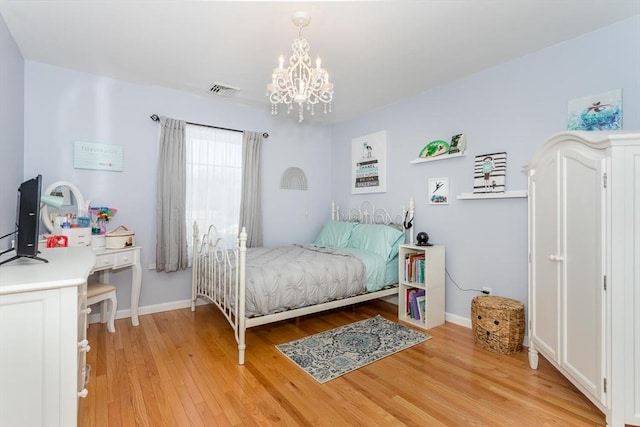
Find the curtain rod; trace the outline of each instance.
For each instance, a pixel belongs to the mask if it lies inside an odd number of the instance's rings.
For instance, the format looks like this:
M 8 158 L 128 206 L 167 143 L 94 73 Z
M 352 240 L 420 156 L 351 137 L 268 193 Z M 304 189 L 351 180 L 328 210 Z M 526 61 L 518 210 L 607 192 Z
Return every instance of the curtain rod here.
M 187 124 L 200 126 L 217 129 L 230 131 L 237 132 L 243 132 L 242 130 L 227 128 L 210 125 L 196 123 L 190 122 L 186 122 Z M 150 117 L 152 120 L 157 122 L 161 119 L 160 118 L 157 114 L 152 114 Z M 265 139 L 269 137 L 269 133 L 265 132 L 261 134 Z

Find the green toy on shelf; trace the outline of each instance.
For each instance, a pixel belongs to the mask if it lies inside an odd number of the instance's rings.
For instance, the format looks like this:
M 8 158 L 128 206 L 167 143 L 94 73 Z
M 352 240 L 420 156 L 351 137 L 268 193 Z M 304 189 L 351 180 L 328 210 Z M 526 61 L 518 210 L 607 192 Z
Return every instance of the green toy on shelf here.
M 420 158 L 425 158 L 434 157 L 443 154 L 447 154 L 449 151 L 449 143 L 443 140 L 435 140 L 428 143 L 421 151 L 419 155 Z

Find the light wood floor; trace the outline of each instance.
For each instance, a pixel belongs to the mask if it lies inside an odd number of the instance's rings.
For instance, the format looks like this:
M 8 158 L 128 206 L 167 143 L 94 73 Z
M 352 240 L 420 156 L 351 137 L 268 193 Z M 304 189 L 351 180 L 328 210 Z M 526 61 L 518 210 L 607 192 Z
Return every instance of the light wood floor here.
M 92 367 L 88 398 L 80 400 L 79 426 L 267 426 L 272 425 L 351 426 L 605 426 L 605 417 L 543 358 L 537 371 L 529 369 L 525 351 L 515 355 L 502 355 L 476 348 L 470 329 L 449 323 L 428 331 L 432 339 L 321 385 L 282 355 L 273 345 L 296 339 L 379 314 L 397 322 L 396 306 L 380 300 L 347 308 L 250 329 L 247 335 L 248 348 L 246 365 L 238 366 L 235 340 L 222 315 L 210 306 L 199 306 L 194 314 L 188 309 L 140 316 L 140 327 L 132 327 L 128 318 L 116 321 L 116 334 L 108 333 L 105 325 L 92 324 L 89 329 L 90 350 L 87 360 Z

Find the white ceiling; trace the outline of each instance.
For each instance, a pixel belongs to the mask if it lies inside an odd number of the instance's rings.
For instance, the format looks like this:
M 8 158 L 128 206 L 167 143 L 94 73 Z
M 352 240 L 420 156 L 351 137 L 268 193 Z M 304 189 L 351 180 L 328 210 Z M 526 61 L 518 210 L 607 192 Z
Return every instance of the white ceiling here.
M 302 33 L 310 44 L 312 58 L 320 56 L 335 86 L 332 114 L 325 116 L 321 113 L 312 118 L 305 114 L 305 120 L 336 122 L 370 111 L 430 88 L 563 41 L 640 13 L 640 0 L 466 0 L 313 2 L 245 1 L 77 0 L 73 1 L 39 0 L 1 0 L 0 10 L 25 59 L 112 77 L 136 83 L 177 89 L 209 97 L 209 88 L 216 82 L 241 88 L 230 100 L 270 110 L 265 87 L 281 53 L 288 59 L 297 30 L 290 19 L 300 9 L 311 13 L 311 23 Z

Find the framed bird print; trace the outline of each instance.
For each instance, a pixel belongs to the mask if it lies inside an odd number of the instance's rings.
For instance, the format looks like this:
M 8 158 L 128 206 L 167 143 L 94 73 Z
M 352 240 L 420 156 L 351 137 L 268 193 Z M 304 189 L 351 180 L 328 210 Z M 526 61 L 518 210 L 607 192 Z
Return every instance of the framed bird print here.
M 448 177 L 444 177 L 440 178 L 435 178 L 429 179 L 428 192 L 428 196 L 429 204 L 435 204 L 437 205 L 448 204 L 449 190 L 449 186 Z

